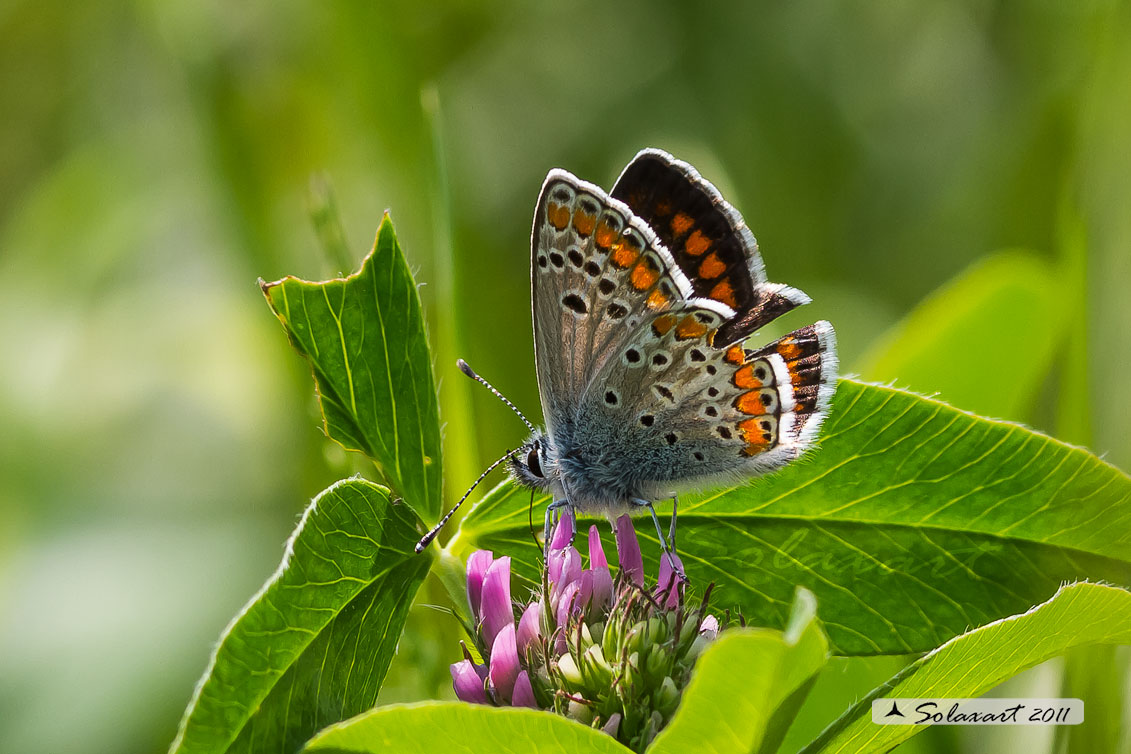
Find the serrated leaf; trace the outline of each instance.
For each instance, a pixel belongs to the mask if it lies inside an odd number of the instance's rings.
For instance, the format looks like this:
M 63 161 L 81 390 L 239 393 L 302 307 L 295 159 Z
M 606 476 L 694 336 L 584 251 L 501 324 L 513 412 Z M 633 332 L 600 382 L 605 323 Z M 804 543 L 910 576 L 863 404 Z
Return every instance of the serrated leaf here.
M 499 708 L 456 702 L 426 702 L 382 707 L 325 730 L 312 740 L 304 751 L 313 754 L 374 754 L 394 751 L 406 754 L 480 754 L 484 752 L 537 752 L 541 754 L 576 754 L 581 751 L 599 754 L 630 754 L 630 750 L 606 734 L 552 713 L 521 708 Z
M 693 675 L 672 721 L 656 738 L 647 750 L 648 754 L 677 754 L 690 751 L 723 754 L 735 752 L 774 752 L 810 684 L 828 659 L 828 643 L 816 620 L 816 603 L 811 593 L 799 590 L 789 625 L 785 632 L 756 628 L 727 630 L 697 661 Z
M 389 485 L 429 521 L 438 518 L 441 501 L 441 445 L 437 400 L 430 355 L 417 289 L 396 238 L 391 220 L 385 215 L 372 252 L 366 257 L 359 271 L 345 278 L 315 283 L 291 277 L 262 285 L 265 296 L 296 347 L 311 363 L 328 436 L 348 449 L 362 451 L 377 463 Z
M 1023 614 L 1009 617 L 957 637 L 910 665 L 853 707 L 804 750 L 808 754 L 832 752 L 885 752 L 925 729 L 921 725 L 876 726 L 871 720 L 871 700 L 881 697 L 912 698 L 971 698 L 979 696 L 1013 675 L 1075 647 L 1093 644 L 1131 644 L 1131 593 L 1119 588 L 1091 583 L 1078 583 L 1061 588 L 1053 598 Z
M 192 754 L 272 751 L 295 752 L 319 729 L 372 707 L 399 640 L 409 606 L 430 566 L 431 554 L 415 555 L 412 549 L 419 535 L 414 514 L 408 506 L 393 502 L 387 489 L 360 479 L 340 481 L 319 495 L 308 508 L 289 542 L 280 569 L 225 630 L 185 715 L 171 754 Z
M 1022 611 L 1048 598 L 1062 582 L 1087 578 L 1131 585 L 1131 478 L 1091 454 L 1014 424 L 981 418 L 936 401 L 893 389 L 842 379 L 817 451 L 777 473 L 741 486 L 680 498 L 678 543 L 689 576 L 698 584 L 716 583 L 715 604 L 738 608 L 752 625 L 783 626 L 796 584 L 816 594 L 833 651 L 843 655 L 925 652 L 970 628 Z M 531 494 L 506 481 L 471 510 L 449 547 L 458 555 L 478 547 L 508 552 L 517 573 L 533 579 L 538 552 L 530 543 L 527 508 Z M 659 546 L 650 523 L 637 526 L 651 569 L 657 569 Z M 547 498 L 539 495 L 534 520 L 539 523 Z

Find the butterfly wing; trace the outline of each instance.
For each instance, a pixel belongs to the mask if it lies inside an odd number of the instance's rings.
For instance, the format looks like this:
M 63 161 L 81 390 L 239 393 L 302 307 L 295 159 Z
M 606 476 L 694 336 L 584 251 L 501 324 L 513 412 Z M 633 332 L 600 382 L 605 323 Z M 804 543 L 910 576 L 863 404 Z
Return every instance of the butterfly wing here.
M 631 210 L 651 227 L 688 278 L 695 295 L 722 302 L 736 310 L 737 315 L 719 330 L 717 341 L 722 344 L 736 343 L 787 311 L 810 300 L 805 294 L 795 288 L 767 282 L 756 240 L 737 211 L 723 199 L 719 191 L 688 164 L 658 149 L 647 149 L 640 152 L 627 166 L 612 189 L 611 195 L 627 204 Z
M 627 166 L 613 190 L 614 200 L 620 198 L 652 229 L 658 249 L 669 253 L 688 281 L 679 299 L 658 310 L 645 309 L 639 322 L 601 354 L 601 363 L 576 407 L 577 427 L 569 445 L 579 459 L 574 487 L 595 498 L 658 497 L 672 491 L 739 479 L 778 468 L 801 455 L 814 441 L 834 391 L 837 364 L 834 329 L 824 321 L 802 328 L 758 350 L 745 350 L 738 342 L 763 325 L 810 299 L 799 290 L 767 282 L 755 240 L 737 211 L 690 166 L 658 150 L 644 150 Z
M 597 186 L 582 181 L 566 171 L 552 170 L 545 181 L 536 208 L 532 233 L 532 300 L 538 382 L 548 433 L 560 436 L 562 427 L 572 426 L 586 388 L 614 354 L 622 353 L 621 343 L 647 319 L 693 296 L 692 286 L 647 224 Z M 719 302 L 705 302 L 714 317 L 723 321 L 733 316 L 733 309 Z
M 701 308 L 694 299 L 643 321 L 621 344 L 616 357 L 608 359 L 581 402 L 578 414 L 584 437 L 595 441 L 577 443 L 599 478 L 581 488 L 618 489 L 620 495 L 653 499 L 679 490 L 700 487 L 771 471 L 800 456 L 814 441 L 834 390 L 836 369 L 835 336 L 832 327 L 823 321 L 796 331 L 758 350 L 747 350 L 738 345 L 717 349 L 713 344 L 717 329 L 726 324 L 715 312 Z

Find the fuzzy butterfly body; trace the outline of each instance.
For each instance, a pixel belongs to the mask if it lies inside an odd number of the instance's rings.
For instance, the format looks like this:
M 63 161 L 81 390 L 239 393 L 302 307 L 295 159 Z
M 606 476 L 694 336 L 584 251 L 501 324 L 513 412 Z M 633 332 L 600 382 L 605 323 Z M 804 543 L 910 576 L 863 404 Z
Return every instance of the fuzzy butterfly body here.
M 769 472 L 795 459 L 813 444 L 833 393 L 836 369 L 835 334 L 827 321 L 809 325 L 757 350 L 744 349 L 743 341 L 762 326 L 809 299 L 799 290 L 767 282 L 754 238 L 736 210 L 690 166 L 659 150 L 644 150 L 626 167 L 611 194 L 560 169 L 549 172 L 537 204 L 532 234 L 532 295 L 537 373 L 546 429 L 535 433 L 510 462 L 513 474 L 523 484 L 551 491 L 556 505 L 587 511 L 622 512 L 677 492 Z

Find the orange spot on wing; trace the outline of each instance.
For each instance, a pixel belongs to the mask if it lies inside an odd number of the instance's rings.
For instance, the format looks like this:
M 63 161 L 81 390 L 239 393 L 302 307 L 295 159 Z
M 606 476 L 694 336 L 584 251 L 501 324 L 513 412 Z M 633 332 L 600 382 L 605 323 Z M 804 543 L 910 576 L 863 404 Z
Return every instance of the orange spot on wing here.
M 665 216 L 671 214 L 673 210 L 670 200 L 664 199 L 655 204 L 655 214 L 658 216 Z
M 601 220 L 597 225 L 594 238 L 597 245 L 602 249 L 608 249 L 613 243 L 617 236 L 617 232 L 605 220 Z
M 749 364 L 736 371 L 732 378 L 733 384 L 737 387 L 749 390 L 760 388 L 764 385 L 754 374 L 754 366 Z
M 705 236 L 700 230 L 695 230 L 689 237 L 685 243 L 685 251 L 693 256 L 700 256 L 710 248 L 712 241 Z
M 794 386 L 798 386 L 802 384 L 805 377 L 804 373 L 795 370 L 795 364 L 788 364 L 791 377 L 791 382 Z
M 724 357 L 727 362 L 734 364 L 742 364 L 745 360 L 745 353 L 743 348 L 739 345 L 732 345 L 727 351 Z
M 672 315 L 663 315 L 655 319 L 652 325 L 653 333 L 658 337 L 665 335 L 675 324 L 676 318 Z
M 659 278 L 659 271 L 648 258 L 644 258 L 632 269 L 630 277 L 631 282 L 634 288 L 638 290 L 645 290 L 655 285 Z
M 737 306 L 737 304 L 732 287 L 728 280 L 723 280 L 716 284 L 708 294 L 710 298 L 723 303 L 733 308 Z
M 615 265 L 623 269 L 629 267 L 637 260 L 640 255 L 640 249 L 623 240 L 615 244 L 614 243 L 611 258 Z
M 579 207 L 573 214 L 573 225 L 579 234 L 587 237 L 593 232 L 596 222 L 596 215 L 587 213 Z
M 791 337 L 786 337 L 780 341 L 776 349 L 781 356 L 788 361 L 798 358 L 801 354 L 801 349 Z
M 661 309 L 668 303 L 669 299 L 663 292 L 657 289 L 650 294 L 647 300 L 647 305 L 652 309 Z
M 761 400 L 760 391 L 753 390 L 742 394 L 737 397 L 734 402 L 733 406 L 745 414 L 752 415 L 765 415 L 765 406 Z
M 693 315 L 686 315 L 680 321 L 676 329 L 676 335 L 677 339 L 684 340 L 703 336 L 707 331 L 707 327 L 696 319 Z
M 761 427 L 761 420 L 751 418 L 741 421 L 737 425 L 745 441 L 753 445 L 764 446 L 768 445 L 770 440 L 766 435 L 769 434 Z
M 712 279 L 717 277 L 726 271 L 726 266 L 719 257 L 717 253 L 713 252 L 703 260 L 699 267 L 698 273 L 700 278 L 707 279 Z
M 671 227 L 672 231 L 675 236 L 682 236 L 690 230 L 694 224 L 694 220 L 687 214 L 680 212 L 675 215 L 671 221 Z
M 546 214 L 547 219 L 551 225 L 559 231 L 564 229 L 568 224 L 570 220 L 570 215 L 569 208 L 564 205 L 551 202 L 547 204 Z

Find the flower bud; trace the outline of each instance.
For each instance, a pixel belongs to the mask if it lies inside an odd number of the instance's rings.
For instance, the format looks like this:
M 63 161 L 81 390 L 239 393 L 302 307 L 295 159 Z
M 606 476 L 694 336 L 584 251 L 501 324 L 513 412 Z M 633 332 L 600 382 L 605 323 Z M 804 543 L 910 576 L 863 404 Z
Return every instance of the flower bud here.
M 490 655 L 489 679 L 499 702 L 510 702 L 513 690 L 519 671 L 519 660 L 516 647 L 515 628 L 513 622 L 504 626 L 499 632 L 494 641 Z
M 572 511 L 567 509 L 559 519 L 553 531 L 550 546 L 551 552 L 558 551 L 564 549 L 572 544 L 574 529 L 574 517 Z
M 658 690 L 653 697 L 654 703 L 654 707 L 666 718 L 672 714 L 680 701 L 680 693 L 675 684 L 671 676 L 665 676 Z
M 477 550 L 468 557 L 466 570 L 467 582 L 467 593 L 470 607 L 474 621 L 478 624 L 481 618 L 480 608 L 482 589 L 484 577 L 493 560 L 493 552 L 484 550 Z
M 616 542 L 621 573 L 634 583 L 643 586 L 644 582 L 644 573 L 642 556 L 631 518 L 627 513 L 616 519 Z
M 484 645 L 492 646 L 499 632 L 507 625 L 513 626 L 514 618 L 510 592 L 510 557 L 501 557 L 493 562 L 487 570 L 483 582 L 481 604 L 481 620 Z
M 626 666 L 626 677 L 630 686 L 640 686 L 643 682 L 643 677 L 641 671 L 640 652 L 633 652 L 628 655 Z
M 584 651 L 581 657 L 581 670 L 587 677 L 590 684 L 599 687 L 607 687 L 613 680 L 613 670 L 606 661 L 600 646 L 592 645 Z
M 571 612 L 580 612 L 580 607 L 576 599 L 580 586 L 579 582 L 572 582 L 566 586 L 564 590 L 560 595 L 557 602 L 555 612 L 556 624 L 560 629 L 565 629 L 568 624 L 568 619 Z
M 673 560 L 680 571 L 683 571 L 683 564 L 679 557 L 673 553 L 661 553 L 658 584 L 654 595 L 667 609 L 673 610 L 679 606 L 683 585 L 672 565 Z
M 592 525 L 589 530 L 588 536 L 589 564 L 591 569 L 603 568 L 608 569 L 608 562 L 604 552 L 600 538 L 599 531 L 596 525 Z
M 560 657 L 557 662 L 558 670 L 566 681 L 573 687 L 579 687 L 582 683 L 582 675 L 572 656 L 568 653 Z
M 582 565 L 580 553 L 574 547 L 568 547 L 563 550 L 551 553 L 549 579 L 551 583 L 551 601 L 554 601 L 556 595 L 560 595 L 566 587 L 575 582 L 579 582 L 582 571 Z
M 528 605 L 520 619 L 516 635 L 516 643 L 519 655 L 525 657 L 531 647 L 535 646 L 541 634 L 541 625 L 542 605 L 541 601 L 536 601 Z
M 536 700 L 528 672 L 524 670 L 519 672 L 515 682 L 512 697 L 512 705 L 516 707 L 527 707 L 537 709 L 539 708 Z
M 583 724 L 588 725 L 593 718 L 593 712 L 591 706 L 586 704 L 571 700 L 568 705 L 567 710 L 567 716 Z
M 651 682 L 658 682 L 660 679 L 669 674 L 670 669 L 670 654 L 661 646 L 657 645 L 653 645 L 650 650 L 645 656 L 643 671 L 647 679 Z
M 611 573 L 608 564 L 600 539 L 598 530 L 596 526 L 591 526 L 589 533 L 589 572 L 591 576 L 591 591 L 590 602 L 593 609 L 602 611 L 611 606 L 613 599 L 613 585 Z
M 456 695 L 461 701 L 479 704 L 489 704 L 483 680 L 472 662 L 466 659 L 450 665 L 450 670 Z
M 647 640 L 648 644 L 656 644 L 662 642 L 666 639 L 667 629 L 665 621 L 661 617 L 655 616 L 648 620 L 646 632 Z

